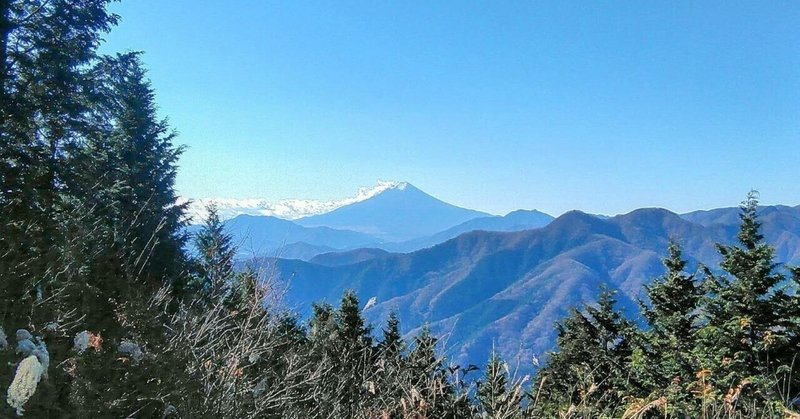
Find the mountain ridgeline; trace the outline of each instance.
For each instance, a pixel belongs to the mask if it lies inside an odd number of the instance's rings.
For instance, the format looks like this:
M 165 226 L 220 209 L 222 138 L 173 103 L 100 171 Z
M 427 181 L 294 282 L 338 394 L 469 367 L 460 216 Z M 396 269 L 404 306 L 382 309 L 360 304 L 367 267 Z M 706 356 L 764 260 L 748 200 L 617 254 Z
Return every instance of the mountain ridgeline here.
M 225 212 L 209 208 L 202 226 L 186 226 L 191 203 L 178 198 L 175 183 L 182 148 L 173 144 L 176 134 L 160 114 L 140 53 L 105 55 L 97 49 L 120 18 L 108 10 L 109 0 L 0 0 L 0 265 L 0 417 L 79 418 L 399 418 L 506 419 L 615 417 L 798 418 L 800 386 L 800 280 L 799 207 L 758 207 L 754 191 L 739 207 L 678 215 L 662 209 L 643 209 L 610 218 L 572 211 L 555 219 L 531 210 L 498 217 L 444 203 L 405 183 L 384 183 L 351 199 L 329 203 L 307 200 L 234 202 Z M 263 256 L 282 250 L 307 260 Z M 516 363 L 536 375 L 518 377 L 512 371 Z M 243 212 L 226 222 L 221 215 Z M 269 217 L 284 214 L 296 221 Z
M 738 229 L 737 221 L 724 216 L 702 224 L 690 221 L 694 216 L 682 216 L 663 209 L 648 208 L 609 218 L 602 218 L 576 211 L 566 213 L 542 228 L 513 232 L 472 231 L 429 248 L 405 254 L 365 250 L 320 255 L 308 261 L 281 259 L 273 260 L 281 277 L 292 278 L 287 290 L 287 300 L 297 308 L 313 301 L 336 301 L 345 290 L 353 288 L 364 301 L 374 297 L 377 303 L 364 312 L 369 320 L 379 321 L 395 310 L 406 325 L 427 325 L 448 338 L 449 351 L 460 362 L 477 363 L 488 357 L 493 348 L 507 359 L 529 360 L 552 349 L 557 335 L 553 325 L 567 314 L 570 308 L 596 300 L 602 288 L 618 290 L 621 305 L 629 314 L 638 310 L 637 300 L 642 297 L 642 286 L 663 272 L 662 260 L 671 239 L 681 243 L 690 268 L 697 269 L 700 264 L 715 267 L 720 259 L 715 243 L 734 243 Z M 761 207 L 766 240 L 776 245 L 776 260 L 781 263 L 800 264 L 800 209 L 795 207 Z M 719 210 L 719 214 L 738 213 L 737 208 Z
M 451 205 L 433 197 L 407 182 L 379 183 L 379 193 L 368 194 L 369 198 L 340 207 L 330 212 L 293 220 L 282 219 L 274 216 L 254 215 L 243 209 L 233 206 L 218 208 L 219 212 L 234 215 L 224 222 L 228 232 L 239 246 L 239 258 L 261 256 L 308 260 L 323 253 L 339 252 L 363 248 L 374 248 L 394 252 L 409 252 L 432 246 L 467 232 L 476 230 L 499 231 L 517 231 L 542 227 L 554 218 L 537 210 L 518 210 L 503 216 L 496 216 Z M 187 231 L 191 233 L 199 229 L 199 224 L 188 226 Z M 193 222 L 200 223 L 203 219 L 197 218 Z M 361 193 L 370 193 L 364 188 Z
M 485 213 L 462 208 L 446 203 L 431 196 L 406 182 L 401 182 L 395 187 L 387 190 L 367 200 L 339 208 L 331 212 L 297 220 L 298 224 L 308 227 L 325 226 L 340 229 L 351 230 L 372 235 L 382 240 L 395 242 L 413 239 L 434 234 L 451 227 L 478 217 L 489 216 Z
M 570 308 L 596 300 L 602 289 L 618 290 L 619 302 L 626 313 L 636 313 L 645 283 L 663 272 L 662 260 L 671 239 L 681 243 L 690 269 L 718 265 L 720 258 L 716 244 L 734 242 L 739 228 L 740 208 L 724 208 L 680 214 L 657 208 L 645 208 L 609 218 L 572 210 L 556 219 L 537 210 L 518 210 L 503 216 L 491 216 L 445 204 L 404 181 L 366 200 L 339 208 L 329 213 L 293 221 L 261 216 L 241 215 L 226 222 L 226 230 L 240 246 L 240 265 L 251 258 L 270 263 L 270 271 L 287 281 L 286 302 L 304 317 L 310 315 L 309 304 L 316 301 L 337 301 L 344 291 L 353 289 L 362 300 L 376 301 L 364 314 L 370 321 L 379 322 L 395 311 L 414 334 L 424 324 L 448 338 L 448 353 L 459 362 L 479 364 L 494 350 L 508 359 L 527 360 L 545 355 L 555 345 L 555 322 L 567 315 Z M 765 238 L 774 245 L 777 263 L 800 264 L 800 207 L 778 206 L 759 207 Z

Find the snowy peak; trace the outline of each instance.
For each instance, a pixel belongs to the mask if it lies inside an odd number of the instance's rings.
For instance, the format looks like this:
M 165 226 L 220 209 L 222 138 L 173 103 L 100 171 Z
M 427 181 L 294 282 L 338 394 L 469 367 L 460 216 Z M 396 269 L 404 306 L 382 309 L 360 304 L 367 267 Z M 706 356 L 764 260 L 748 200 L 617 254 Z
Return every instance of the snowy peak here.
M 241 199 L 219 198 L 210 198 L 192 199 L 187 209 L 187 216 L 191 217 L 191 224 L 201 223 L 207 216 L 206 206 L 214 204 L 217 208 L 220 216 L 224 221 L 240 215 L 271 216 L 291 220 L 327 213 L 342 207 L 367 200 L 389 190 L 397 190 L 402 191 L 411 185 L 407 182 L 389 181 L 379 181 L 375 186 L 359 188 L 355 196 L 338 200 L 327 201 L 300 199 L 288 199 L 274 202 L 261 198 Z
M 490 215 L 485 213 L 455 206 L 440 200 L 405 182 L 380 185 L 384 190 L 368 199 L 342 207 L 330 212 L 297 220 L 298 224 L 308 227 L 316 227 L 323 226 L 338 229 L 354 231 L 372 235 L 385 241 L 394 242 L 404 241 L 431 235 L 443 230 L 472 219 Z
M 398 190 L 403 191 L 410 185 L 408 182 L 386 181 L 378 181 L 376 185 L 372 187 L 363 187 L 359 188 L 357 194 L 348 204 L 350 204 L 364 201 L 380 194 L 388 190 Z

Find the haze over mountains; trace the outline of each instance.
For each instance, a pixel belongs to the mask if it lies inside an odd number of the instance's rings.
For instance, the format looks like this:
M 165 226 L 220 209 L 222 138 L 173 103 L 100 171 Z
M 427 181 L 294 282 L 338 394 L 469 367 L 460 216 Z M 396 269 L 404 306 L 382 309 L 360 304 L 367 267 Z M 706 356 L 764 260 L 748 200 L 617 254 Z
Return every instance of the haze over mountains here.
M 242 257 L 265 256 L 259 260 L 274 263 L 275 273 L 287 283 L 287 302 L 293 307 L 307 307 L 310 302 L 325 300 L 335 304 L 345 289 L 354 289 L 364 302 L 374 297 L 377 303 L 364 313 L 375 323 L 384 321 L 390 310 L 397 310 L 407 332 L 426 323 L 447 337 L 447 350 L 460 362 L 483 363 L 494 346 L 506 359 L 521 359 L 524 365 L 552 348 L 555 336 L 554 323 L 565 316 L 571 307 L 593 301 L 603 287 L 618 290 L 621 307 L 634 315 L 642 284 L 663 273 L 661 262 L 671 238 L 681 243 L 692 270 L 701 263 L 714 267 L 719 260 L 714 243 L 734 243 L 738 229 L 738 208 L 724 208 L 679 215 L 663 209 L 644 208 L 610 218 L 573 211 L 556 218 L 534 210 L 520 210 L 501 217 L 453 206 L 437 199 L 406 183 L 396 183 L 371 197 L 325 213 L 291 221 L 269 216 L 239 215 L 226 222 L 226 227 L 243 248 Z M 766 241 L 776 247 L 777 262 L 800 263 L 800 207 L 770 206 L 760 209 Z
M 430 248 L 406 254 L 381 253 L 362 256 L 357 250 L 340 254 L 323 255 L 309 262 L 282 259 L 274 262 L 281 277 L 289 279 L 287 299 L 300 307 L 302 302 L 324 300 L 334 303 L 345 289 L 355 289 L 364 301 L 375 296 L 377 304 L 366 311 L 368 318 L 376 322 L 384 320 L 391 309 L 397 310 L 405 325 L 412 327 L 427 324 L 448 337 L 448 348 L 458 361 L 475 363 L 487 358 L 493 346 L 509 359 L 517 357 L 526 362 L 552 348 L 555 336 L 554 323 L 565 316 L 570 308 L 595 299 L 602 287 L 618 290 L 621 307 L 634 316 L 642 284 L 663 273 L 661 262 L 671 237 L 683 245 L 692 270 L 701 262 L 713 267 L 718 261 L 714 243 L 734 243 L 737 230 L 736 225 L 716 224 L 702 226 L 664 209 L 642 209 L 623 215 L 604 219 L 576 211 L 562 215 L 544 228 L 517 232 L 472 231 Z M 775 212 L 764 218 L 767 241 L 776 245 L 780 262 L 800 263 L 799 233 L 800 210 Z
M 339 208 L 328 213 L 299 219 L 297 222 L 301 225 L 309 227 L 326 226 L 369 234 L 385 241 L 395 242 L 413 239 L 434 234 L 451 227 L 478 217 L 490 216 L 486 213 L 462 208 L 446 203 L 431 196 L 406 182 L 402 182 L 366 200 Z
M 360 187 L 355 196 L 337 200 L 325 201 L 310 199 L 287 199 L 274 203 L 262 198 L 248 199 L 210 198 L 190 200 L 187 213 L 194 223 L 200 223 L 207 215 L 206 206 L 215 204 L 221 218 L 227 220 L 243 214 L 252 215 L 273 216 L 284 219 L 291 220 L 329 212 L 341 207 L 366 200 L 388 189 L 397 187 L 400 182 L 388 181 L 378 181 L 374 187 Z
M 473 229 L 515 230 L 545 225 L 552 217 L 537 211 L 521 211 L 501 217 L 452 205 L 435 198 L 406 182 L 379 182 L 374 188 L 360 188 L 356 197 L 329 203 L 316 203 L 305 208 L 333 208 L 327 212 L 289 220 L 290 216 L 278 217 L 275 207 L 262 200 L 202 200 L 193 203 L 191 212 L 195 221 L 202 220 L 205 210 L 199 206 L 210 202 L 216 205 L 228 231 L 239 246 L 241 255 L 247 257 L 256 255 L 289 258 L 309 259 L 319 254 L 368 247 L 379 248 L 392 251 L 411 251 L 430 246 Z M 294 212 L 292 218 L 300 213 Z

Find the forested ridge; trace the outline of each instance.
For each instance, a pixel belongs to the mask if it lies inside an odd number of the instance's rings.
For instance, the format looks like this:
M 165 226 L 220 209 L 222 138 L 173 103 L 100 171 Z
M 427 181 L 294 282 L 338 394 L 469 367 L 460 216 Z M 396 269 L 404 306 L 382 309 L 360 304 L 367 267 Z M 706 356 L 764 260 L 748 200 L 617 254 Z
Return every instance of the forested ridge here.
M 139 52 L 102 56 L 97 48 L 119 18 L 108 11 L 109 0 L 0 0 L 0 347 L 0 387 L 4 398 L 0 415 L 52 418 L 234 418 L 265 417 L 308 418 L 367 418 L 800 417 L 795 407 L 800 385 L 796 356 L 800 341 L 800 269 L 774 264 L 774 250 L 761 236 L 755 192 L 742 203 L 738 243 L 717 245 L 722 264 L 687 273 L 678 239 L 666 250 L 665 273 L 645 287 L 640 319 L 625 318 L 615 307 L 614 293 L 607 289 L 596 304 L 577 308 L 558 325 L 558 349 L 541 360 L 531 360 L 537 375 L 519 377 L 514 366 L 494 355 L 483 366 L 450 364 L 443 355 L 440 341 L 428 328 L 406 339 L 397 316 L 392 315 L 381 325 L 366 324 L 356 293 L 346 292 L 337 308 L 326 303 L 314 304 L 311 318 L 304 322 L 282 306 L 276 280 L 266 271 L 234 269 L 235 246 L 213 209 L 193 241 L 197 251 L 186 252 L 184 206 L 178 201 L 174 187 L 180 152 L 173 129 L 158 115 L 156 101 Z

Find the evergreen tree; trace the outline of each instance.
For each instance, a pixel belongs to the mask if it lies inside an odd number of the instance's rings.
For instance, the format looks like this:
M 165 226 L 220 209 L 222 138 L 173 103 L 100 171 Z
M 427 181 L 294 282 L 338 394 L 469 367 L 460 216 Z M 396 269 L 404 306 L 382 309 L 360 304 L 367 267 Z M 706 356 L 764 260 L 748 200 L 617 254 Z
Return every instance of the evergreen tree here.
M 478 383 L 477 390 L 477 401 L 482 412 L 483 417 L 495 419 L 507 419 L 521 417 L 521 411 L 520 404 L 522 400 L 522 396 L 521 389 L 516 385 L 509 389 L 508 374 L 508 366 L 500 357 L 494 350 L 485 369 L 483 380 Z
M 683 258 L 680 246 L 672 241 L 668 248 L 669 256 L 662 261 L 667 270 L 666 274 L 644 287 L 650 305 L 642 304 L 642 309 L 649 328 L 643 335 L 644 340 L 642 349 L 643 353 L 637 354 L 641 362 L 633 367 L 637 370 L 645 370 L 640 377 L 640 382 L 648 387 L 650 391 L 668 388 L 672 384 L 685 385 L 693 380 L 699 366 L 692 354 L 698 327 L 698 313 L 702 292 L 695 282 L 694 275 L 688 275 L 684 273 L 686 262 Z
M 312 316 L 309 322 L 310 329 L 309 334 L 309 338 L 314 345 L 322 347 L 327 346 L 329 341 L 333 339 L 336 331 L 336 326 L 333 306 L 327 303 L 314 303 L 312 306 Z
M 471 416 L 473 409 L 466 394 L 457 392 L 448 378 L 444 365 L 445 359 L 439 355 L 437 350 L 438 340 L 426 325 L 414 338 L 414 345 L 407 357 L 405 387 L 409 391 L 405 399 L 403 415 L 414 417 L 459 418 Z
M 371 327 L 367 326 L 360 309 L 357 295 L 351 290 L 346 290 L 342 297 L 340 307 L 336 314 L 339 330 L 340 337 L 346 346 L 352 346 L 357 350 L 372 346 Z
M 131 260 L 123 260 L 124 266 L 138 276 L 146 278 L 172 278 L 178 281 L 183 267 L 181 263 L 184 240 L 182 233 L 184 204 L 178 204 L 174 186 L 178 160 L 183 148 L 173 146 L 174 134 L 165 120 L 160 120 L 156 113 L 155 95 L 137 52 L 102 58 L 95 70 L 104 81 L 99 97 L 110 123 L 103 136 L 91 140 L 86 150 L 90 161 L 84 171 L 92 185 L 102 178 L 113 206 L 112 216 L 116 223 L 118 241 L 122 241 Z
M 4 259 L 10 256 L 18 257 L 14 273 L 6 279 L 23 278 L 28 275 L 39 276 L 47 271 L 59 244 L 56 216 L 64 204 L 59 195 L 64 190 L 70 170 L 70 156 L 92 128 L 87 90 L 91 89 L 92 81 L 86 70 L 97 57 L 96 49 L 102 33 L 116 23 L 116 17 L 107 13 L 105 7 L 108 1 L 80 1 L 10 0 L 0 3 L 0 88 L 3 96 L 0 102 L 0 207 L 4 208 L 5 227 L 11 229 L 0 235 L 12 251 L 26 250 L 22 255 L 4 253 Z M 20 290 L 29 290 L 29 285 L 21 284 Z
M 359 301 L 354 291 L 349 290 L 344 293 L 339 310 L 336 312 L 339 362 L 336 369 L 340 371 L 338 377 L 340 384 L 338 393 L 339 403 L 343 405 L 345 415 L 352 417 L 364 405 L 367 392 L 366 383 L 372 364 L 372 339 L 370 335 L 370 328 L 365 323 L 359 305 Z
M 56 282 L 56 272 L 62 278 L 79 269 L 72 264 L 66 264 L 62 254 L 71 237 L 68 228 L 75 226 L 74 200 L 70 198 L 68 188 L 73 176 L 72 157 L 96 127 L 91 106 L 94 80 L 89 74 L 91 65 L 97 60 L 97 49 L 101 35 L 117 22 L 117 17 L 105 11 L 108 0 L 5 0 L 0 3 L 0 127 L 0 207 L 3 211 L 3 221 L 0 225 L 0 300 L 8 303 L 0 304 L 0 320 L 8 328 L 29 327 L 32 322 L 46 322 L 57 316 L 47 307 L 38 306 L 31 319 L 29 307 L 37 299 L 49 298 L 48 288 Z M 64 225 L 64 217 L 72 217 L 70 225 Z
M 783 303 L 780 309 L 789 340 L 786 345 L 785 351 L 789 354 L 796 353 L 800 348 L 800 267 L 791 267 L 793 288 L 791 293 L 782 293 Z
M 399 403 L 403 396 L 403 388 L 401 384 L 404 371 L 407 367 L 404 354 L 405 343 L 400 332 L 400 323 L 396 312 L 392 310 L 382 331 L 383 339 L 377 346 L 376 360 L 374 364 L 375 370 L 375 389 L 367 389 L 376 396 L 377 410 L 383 412 L 390 412 L 399 417 L 401 409 Z
M 160 135 L 147 139 L 133 132 L 166 130 L 166 124 L 155 122 L 153 96 L 137 60 L 105 59 L 96 54 L 101 37 L 118 19 L 106 10 L 107 0 L 0 1 L 0 169 L 0 203 L 5 217 L 0 226 L 0 323 L 6 330 L 27 327 L 47 343 L 51 364 L 69 365 L 69 372 L 51 370 L 36 397 L 26 407 L 33 415 L 60 416 L 66 412 L 122 414 L 139 409 L 143 415 L 160 407 L 151 401 L 163 387 L 143 384 L 163 371 L 155 362 L 138 364 L 136 369 L 121 368 L 117 349 L 160 346 L 163 331 L 158 309 L 151 310 L 150 299 L 164 282 L 172 282 L 181 270 L 180 205 L 175 205 L 173 188 L 176 153 L 171 144 L 172 137 Z M 98 350 L 90 355 L 74 357 L 73 338 L 83 330 L 92 331 Z M 7 370 L 2 370 L 0 378 L 6 382 Z M 99 393 L 112 382 L 117 386 Z M 135 120 L 122 116 L 136 114 Z
M 759 377 L 770 377 L 775 371 L 775 362 L 781 360 L 778 351 L 787 339 L 785 329 L 781 327 L 781 314 L 776 308 L 780 307 L 781 294 L 776 292 L 776 286 L 785 279 L 775 268 L 773 248 L 764 242 L 757 214 L 758 204 L 756 192 L 751 192 L 741 206 L 741 224 L 738 236 L 739 246 L 717 245 L 719 252 L 722 257 L 721 267 L 727 275 L 722 278 L 708 271 L 706 285 L 708 294 L 705 300 L 706 325 L 700 331 L 701 338 L 698 343 L 697 354 L 703 361 L 704 367 L 713 372 L 713 380 L 722 391 L 751 383 Z
M 438 340 L 427 326 L 424 326 L 413 340 L 414 345 L 408 356 L 409 367 L 412 372 L 417 374 L 417 381 L 421 382 L 432 376 L 436 375 L 443 370 L 443 364 L 437 353 L 436 347 L 438 343 Z
M 621 398 L 617 389 L 622 389 L 629 385 L 628 360 L 633 353 L 633 344 L 634 326 L 615 309 L 616 299 L 613 292 L 603 289 L 596 305 L 586 307 L 585 313 L 575 309 L 562 323 L 558 324 L 557 351 L 551 354 L 548 362 L 538 375 L 539 384 L 544 379 L 547 384 L 541 396 L 544 405 L 579 404 L 585 405 L 589 397 L 599 400 L 608 405 L 620 404 Z
M 232 244 L 232 238 L 224 229 L 224 225 L 219 216 L 216 207 L 212 205 L 207 208 L 208 215 L 202 230 L 195 236 L 195 244 L 198 254 L 198 273 L 192 284 L 198 295 L 208 303 L 214 303 L 219 302 L 226 297 L 230 289 L 235 274 L 233 264 L 236 251 Z
M 399 327 L 399 319 L 396 312 L 393 309 L 389 314 L 386 324 L 386 326 L 383 330 L 383 339 L 379 345 L 379 349 L 382 357 L 387 360 L 395 359 L 401 355 L 405 347 Z

